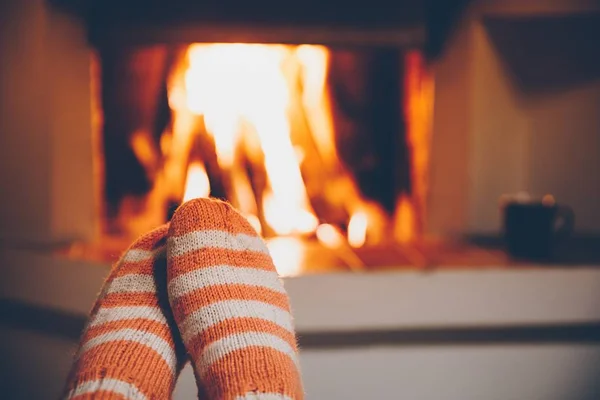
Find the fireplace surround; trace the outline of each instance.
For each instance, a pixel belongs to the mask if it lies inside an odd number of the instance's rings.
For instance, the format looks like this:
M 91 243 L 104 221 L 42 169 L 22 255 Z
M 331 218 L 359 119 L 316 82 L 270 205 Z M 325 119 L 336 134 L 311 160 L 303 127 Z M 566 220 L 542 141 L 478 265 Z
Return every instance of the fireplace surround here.
M 483 23 L 468 28 L 468 41 L 455 40 L 469 45 L 455 46 L 449 56 L 439 51 L 452 18 L 439 19 L 442 12 L 425 2 L 397 19 L 390 18 L 391 10 L 369 11 L 361 22 L 361 13 L 352 8 L 334 18 L 326 7 L 322 14 L 299 11 L 295 22 L 275 7 L 271 13 L 263 12 L 272 5 L 264 2 L 260 18 L 249 16 L 245 24 L 217 8 L 211 13 L 202 12 L 184 1 L 165 14 L 156 12 L 159 2 L 145 3 L 149 6 L 135 8 L 136 1 L 120 8 L 115 2 L 73 1 L 40 2 L 25 5 L 3 4 L 3 15 L 15 21 L 29 20 L 10 41 L 3 36 L 3 48 L 8 49 L 3 75 L 7 79 L 3 91 L 3 131 L 16 133 L 3 137 L 5 148 L 17 149 L 3 158 L 2 186 L 10 187 L 2 213 L 2 240 L 19 246 L 50 247 L 76 241 L 93 241 L 99 236 L 101 227 L 98 182 L 102 180 L 102 167 L 94 162 L 93 148 L 101 142 L 102 134 L 92 129 L 95 115 L 89 101 L 100 88 L 90 84 L 94 66 L 89 55 L 102 49 L 131 48 L 167 44 L 174 46 L 200 41 L 248 41 L 321 44 L 333 49 L 346 46 L 360 51 L 394 49 L 418 51 L 435 71 L 434 139 L 430 149 L 430 186 L 423 232 L 445 238 L 455 238 L 471 232 L 488 234 L 497 232 L 497 208 L 494 203 L 502 192 L 518 191 L 527 184 L 527 145 L 522 136 L 510 132 L 529 129 L 519 116 L 520 111 L 513 102 L 510 84 L 492 77 L 502 66 Z M 484 113 L 493 118 L 495 106 L 484 93 L 488 78 L 495 83 L 490 88 L 500 94 L 494 100 L 503 113 L 498 115 L 498 124 L 487 124 Z M 490 139 L 504 126 L 510 126 L 505 141 Z M 502 158 L 513 154 L 516 162 L 499 169 Z M 514 19 L 508 6 L 495 20 Z M 579 207 L 592 216 L 583 222 L 595 219 L 586 202 Z M 192 22 L 200 14 L 207 19 L 201 25 Z M 43 88 L 44 96 L 31 96 L 35 88 Z M 311 35 L 286 37 L 285 32 L 303 35 L 310 30 Z M 387 38 L 380 41 L 383 28 Z M 539 104 L 533 95 L 528 101 Z M 307 10 L 315 5 L 306 2 Z
M 352 81 L 358 77 L 350 70 L 363 68 L 368 91 L 380 93 L 367 103 L 375 113 L 370 117 L 375 125 L 363 129 L 365 136 L 373 129 L 390 133 L 374 132 L 374 138 L 381 137 L 373 155 L 363 157 L 368 165 L 370 156 L 379 164 L 374 173 L 363 174 L 362 184 L 354 172 L 344 179 L 358 186 L 359 197 L 370 198 L 377 206 L 376 217 L 389 220 L 405 231 L 396 234 L 395 229 L 370 233 L 370 222 L 364 222 L 365 233 L 357 233 L 377 242 L 379 237 L 398 235 L 408 240 L 423 230 L 425 187 L 411 182 L 414 174 L 408 164 L 427 164 L 410 153 L 419 144 L 426 154 L 427 142 L 408 141 L 409 130 L 422 130 L 421 136 L 429 135 L 427 123 L 406 123 L 406 113 L 427 113 L 433 104 L 421 105 L 424 91 L 432 89 L 426 62 L 433 54 L 441 22 L 432 30 L 430 22 L 436 18 L 431 2 L 404 2 L 367 8 L 349 4 L 307 2 L 284 8 L 276 2 L 263 1 L 252 5 L 186 1 L 170 2 L 142 2 L 50 1 L 43 6 L 51 11 L 44 23 L 59 27 L 50 39 L 58 52 L 66 40 L 71 40 L 82 51 L 71 60 L 49 52 L 44 56 L 56 63 L 57 72 L 71 87 L 63 86 L 57 81 L 43 83 L 70 96 L 80 96 L 79 108 L 87 95 L 92 99 L 91 107 L 85 111 L 72 109 L 69 113 L 70 125 L 54 116 L 46 116 L 61 122 L 49 124 L 64 132 L 59 138 L 49 137 L 50 147 L 58 149 L 49 155 L 51 181 L 45 180 L 41 186 L 21 191 L 21 197 L 36 197 L 48 214 L 39 216 L 47 226 L 41 229 L 38 221 L 22 224 L 23 234 L 11 232 L 8 239 L 56 245 L 81 240 L 89 243 L 108 242 L 108 254 L 118 253 L 119 242 L 125 243 L 141 232 L 133 230 L 121 240 L 114 240 L 123 230 L 107 228 L 107 209 L 119 207 L 123 193 L 116 193 L 117 200 L 112 203 L 108 199 L 114 191 L 114 182 L 120 181 L 141 164 L 118 163 L 119 159 L 131 157 L 131 152 L 113 148 L 110 140 L 116 133 L 125 137 L 127 147 L 134 132 L 130 125 L 113 123 L 128 107 L 134 118 L 148 112 L 148 103 L 165 102 L 161 96 L 150 100 L 139 97 L 167 84 L 167 79 L 152 81 L 155 76 L 176 66 L 174 62 L 165 63 L 165 54 L 181 54 L 190 43 L 237 42 L 285 45 L 288 50 L 299 44 L 326 50 L 333 69 L 338 64 L 337 81 L 342 81 L 342 90 L 352 90 Z M 351 219 L 359 220 L 365 212 L 345 210 L 357 213 L 339 217 L 341 209 L 323 214 L 316 213 L 321 230 L 316 225 L 310 228 L 309 241 L 336 247 L 341 237 L 358 235 L 347 232 Z M 344 264 L 364 265 L 364 261 L 344 242 Z M 355 153 L 362 147 L 369 153 L 370 143 L 378 143 L 365 137 L 349 148 Z M 273 227 L 259 210 L 262 231 L 268 236 Z M 83 54 L 85 44 L 82 39 L 91 44 L 91 59 L 85 60 Z M 125 180 L 125 190 L 135 190 L 141 183 Z M 86 64 L 91 80 L 84 83 L 82 75 Z M 66 130 L 79 131 L 76 144 Z M 160 223 L 165 220 L 147 218 L 143 215 L 137 219 Z M 414 93 L 408 102 L 406 92 L 410 84 Z M 396 223 L 398 213 L 404 213 L 403 223 Z M 425 121 L 432 118 L 430 113 L 416 118 Z M 457 1 L 450 8 L 459 9 L 462 3 Z M 182 200 L 165 198 L 175 205 Z M 319 206 L 311 196 L 311 208 Z M 256 198 L 260 210 L 264 199 Z M 344 99 L 336 99 L 338 109 Z M 348 159 L 347 151 L 338 157 Z M 32 195 L 37 189 L 43 196 Z M 323 239 L 323 232 L 333 237 Z M 85 133 L 83 126 L 92 123 Z M 381 151 L 390 153 L 380 158 Z M 87 149 L 79 149 L 85 141 Z M 88 186 L 72 183 L 82 181 Z M 70 168 L 78 163 L 82 168 Z M 134 77 L 125 83 L 123 78 Z M 358 113 L 372 112 L 358 109 Z

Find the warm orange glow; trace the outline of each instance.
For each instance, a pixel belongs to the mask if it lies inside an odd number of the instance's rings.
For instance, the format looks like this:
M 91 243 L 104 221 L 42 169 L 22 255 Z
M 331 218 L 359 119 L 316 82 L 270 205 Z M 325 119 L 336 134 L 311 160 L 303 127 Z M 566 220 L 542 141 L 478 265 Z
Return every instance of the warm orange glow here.
M 170 123 L 157 142 L 148 132 L 141 131 L 132 133 L 130 144 L 153 186 L 149 195 L 142 199 L 134 197 L 123 202 L 125 224 L 139 234 L 166 220 L 171 202 L 215 195 L 225 198 L 244 215 L 255 230 L 267 237 L 277 267 L 282 275 L 295 275 L 301 271 L 305 240 L 317 239 L 320 245 L 335 250 L 350 267 L 361 267 L 362 263 L 352 248 L 385 245 L 392 241 L 406 242 L 414 240 L 421 232 L 428 185 L 429 148 L 433 97 L 433 81 L 427 72 L 423 58 L 416 52 L 407 54 L 403 110 L 407 125 L 407 142 L 410 154 L 410 192 L 398 198 L 394 216 L 374 198 L 367 198 L 351 172 L 360 173 L 361 164 L 353 165 L 354 143 L 346 148 L 340 139 L 356 134 L 345 127 L 357 124 L 368 134 L 369 124 L 343 116 L 341 95 L 328 82 L 330 74 L 334 83 L 342 85 L 347 76 L 339 80 L 336 73 L 340 54 L 323 46 L 225 43 L 192 44 L 173 65 L 168 82 L 168 99 L 172 114 Z M 370 85 L 370 80 L 359 73 L 357 79 L 364 79 L 361 85 Z M 336 127 L 343 133 L 336 137 Z M 348 227 L 346 233 L 337 227 Z
M 189 165 L 186 181 L 186 184 L 183 199 L 184 202 L 197 198 L 207 198 L 210 194 L 210 182 L 204 166 L 201 162 L 195 162 Z
M 316 231 L 316 235 L 319 241 L 326 247 L 335 249 L 343 246 L 345 241 L 343 236 L 338 229 L 333 226 L 329 224 L 320 224 Z
M 299 208 L 294 210 L 291 205 L 285 203 L 284 199 L 278 201 L 274 194 L 269 193 L 264 196 L 263 203 L 265 218 L 270 227 L 279 235 L 284 235 L 308 233 L 314 231 L 318 223 L 317 218 L 310 212 Z
M 157 166 L 159 155 L 157 149 L 154 148 L 152 138 L 149 133 L 139 130 L 133 133 L 130 139 L 130 145 L 136 157 L 145 168 L 146 172 L 152 172 L 156 164 Z
M 301 273 L 304 260 L 304 246 L 300 239 L 293 237 L 276 237 L 268 241 L 267 245 L 275 266 L 280 276 L 295 276 Z
M 207 132 L 214 140 L 219 166 L 229 173 L 234 193 L 241 186 L 246 186 L 247 179 L 242 171 L 234 169 L 236 151 L 241 145 L 241 127 L 244 122 L 250 124 L 256 133 L 264 159 L 264 164 L 269 186 L 262 200 L 265 221 L 276 233 L 281 235 L 313 232 L 318 222 L 309 202 L 296 154 L 291 138 L 291 128 L 287 113 L 291 94 L 281 65 L 292 54 L 290 46 L 247 44 L 199 44 L 189 47 L 188 56 L 189 67 L 185 73 L 187 106 L 194 114 L 203 115 Z
M 332 166 L 338 162 L 335 141 L 333 122 L 330 110 L 329 100 L 326 89 L 326 82 L 329 59 L 329 54 L 327 49 L 322 46 L 316 46 L 302 45 L 297 48 L 296 55 L 302 66 L 302 71 L 305 88 L 302 96 L 302 100 L 306 113 L 308 116 L 307 121 L 310 126 L 317 148 L 325 164 Z
M 414 240 L 416 235 L 415 228 L 415 221 L 416 215 L 414 207 L 409 196 L 405 195 L 401 195 L 397 204 L 394 227 L 395 229 L 394 236 L 397 242 L 404 243 Z
M 246 218 L 250 224 L 254 229 L 257 233 L 262 234 L 262 227 L 259 218 L 255 215 L 247 215 Z
M 367 226 L 368 226 L 367 213 L 360 211 L 352 215 L 348 224 L 348 242 L 351 246 L 356 248 L 361 247 L 365 244 L 366 240 Z
M 409 147 L 411 151 L 411 158 L 410 163 L 411 167 L 412 203 L 404 199 L 400 199 L 397 206 L 396 219 L 403 227 L 396 226 L 396 232 L 410 232 L 420 234 L 425 224 L 424 218 L 429 184 L 429 165 L 433 107 L 434 101 L 434 84 L 433 75 L 429 72 L 423 56 L 420 52 L 414 51 L 406 55 L 405 64 L 406 68 L 405 89 L 405 115 L 407 122 L 407 138 Z M 407 218 L 414 224 L 411 228 L 407 227 Z M 406 240 L 406 233 L 397 239 Z M 406 215 L 412 211 L 412 216 Z

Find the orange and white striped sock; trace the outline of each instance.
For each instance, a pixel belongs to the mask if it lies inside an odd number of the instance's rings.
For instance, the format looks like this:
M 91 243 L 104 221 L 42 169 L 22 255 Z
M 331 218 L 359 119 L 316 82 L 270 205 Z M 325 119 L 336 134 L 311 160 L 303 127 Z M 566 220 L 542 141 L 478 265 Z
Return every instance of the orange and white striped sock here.
M 182 205 L 174 214 L 169 232 L 167 256 L 168 260 L 168 293 L 173 313 L 185 345 L 192 360 L 196 375 L 206 389 L 209 399 L 238 400 L 265 400 L 302 399 L 303 395 L 296 342 L 288 298 L 265 244 L 246 220 L 228 204 L 217 200 L 196 199 Z
M 166 237 L 169 227 L 165 225 L 141 237 L 125 252 L 112 271 L 92 311 L 91 317 L 84 333 L 66 389 L 66 399 L 148 399 L 152 398 L 169 399 L 186 354 L 173 321 L 166 293 Z

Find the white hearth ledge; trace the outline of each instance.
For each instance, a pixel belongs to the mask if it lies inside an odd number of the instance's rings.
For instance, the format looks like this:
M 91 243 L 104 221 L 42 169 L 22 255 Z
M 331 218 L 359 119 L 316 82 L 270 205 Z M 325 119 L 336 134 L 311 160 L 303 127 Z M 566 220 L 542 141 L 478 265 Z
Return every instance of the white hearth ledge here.
M 285 285 L 290 295 L 298 332 L 320 332 L 442 327 L 593 323 L 600 322 L 600 266 L 509 269 L 503 267 L 483 266 L 479 269 L 461 269 L 426 272 L 410 271 L 367 273 L 362 274 L 344 273 L 313 275 L 285 279 Z M 109 269 L 109 265 L 72 260 L 42 253 L 11 249 L 0 249 L 0 298 L 22 302 L 75 314 L 87 315 Z

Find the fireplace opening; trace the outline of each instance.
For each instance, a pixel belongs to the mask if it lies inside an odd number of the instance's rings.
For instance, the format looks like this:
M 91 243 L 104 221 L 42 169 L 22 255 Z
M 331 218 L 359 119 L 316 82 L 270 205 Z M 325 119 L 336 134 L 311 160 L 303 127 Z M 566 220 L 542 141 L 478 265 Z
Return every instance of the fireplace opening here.
M 103 172 L 101 181 L 102 229 L 106 237 L 128 240 L 168 220 L 179 204 L 191 198 L 213 196 L 232 203 L 265 238 L 280 272 L 285 276 L 309 272 L 311 268 L 364 269 L 375 263 L 416 263 L 405 259 L 408 252 L 397 250 L 422 240 L 426 211 L 428 163 L 434 85 L 421 51 L 382 47 L 345 48 L 308 45 L 241 43 L 197 43 L 184 46 L 166 45 L 100 48 L 96 54 L 95 85 L 98 89 L 97 112 L 102 140 L 97 153 Z

